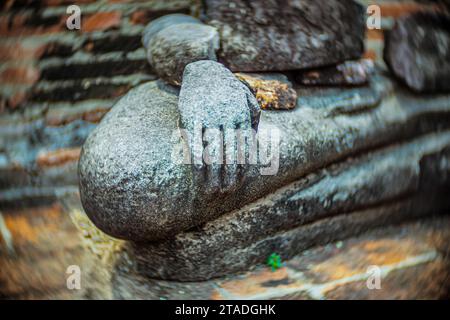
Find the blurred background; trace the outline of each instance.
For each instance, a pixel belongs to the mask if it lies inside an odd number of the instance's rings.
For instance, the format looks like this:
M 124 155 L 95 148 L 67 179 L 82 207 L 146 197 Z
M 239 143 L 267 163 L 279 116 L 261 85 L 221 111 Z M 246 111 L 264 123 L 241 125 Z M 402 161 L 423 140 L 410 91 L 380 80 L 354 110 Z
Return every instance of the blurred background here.
M 90 229 L 88 221 L 76 216 L 81 209 L 77 200 L 77 162 L 82 144 L 90 132 L 120 97 L 137 84 L 156 78 L 146 60 L 146 54 L 141 44 L 141 32 L 147 23 L 161 16 L 172 13 L 197 14 L 198 3 L 180 0 L 153 0 L 149 1 L 127 0 L 79 0 L 75 1 L 61 0 L 2 0 L 0 16 L 0 298 L 78 298 L 80 293 L 66 290 L 66 266 L 83 263 L 86 237 L 102 242 L 102 237 Z M 367 30 L 365 57 L 382 67 L 383 29 L 391 29 L 395 20 L 402 14 L 442 5 L 434 1 L 393 0 L 375 1 L 362 0 L 363 5 L 379 4 L 382 16 L 382 30 Z M 81 30 L 66 29 L 67 7 L 74 3 L 82 9 Z M 448 288 L 435 288 L 434 295 L 446 297 Z M 447 265 L 437 265 L 436 275 L 442 274 Z M 386 298 L 403 297 L 398 292 Z M 446 276 L 440 283 L 448 283 Z

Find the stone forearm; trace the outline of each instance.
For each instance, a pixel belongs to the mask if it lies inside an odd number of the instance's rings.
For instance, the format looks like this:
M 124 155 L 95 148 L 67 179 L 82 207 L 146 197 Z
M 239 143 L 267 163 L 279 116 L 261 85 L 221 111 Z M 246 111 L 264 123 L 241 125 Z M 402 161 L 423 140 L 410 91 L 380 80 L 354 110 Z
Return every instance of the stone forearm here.
M 173 146 L 171 135 L 178 127 L 177 96 L 175 92 L 163 91 L 154 83 L 136 88 L 120 101 L 89 138 L 84 148 L 80 163 L 80 182 L 82 198 L 87 212 L 100 228 L 113 236 L 133 240 L 154 240 L 171 237 L 178 233 L 216 218 L 226 213 L 240 208 L 306 175 L 341 159 L 380 146 L 389 144 L 440 128 L 448 128 L 448 117 L 450 109 L 446 95 L 423 98 L 412 96 L 399 89 L 394 93 L 388 93 L 379 105 L 358 112 L 344 113 L 330 113 L 330 109 L 311 106 L 298 107 L 292 111 L 282 112 L 262 111 L 258 131 L 273 127 L 277 128 L 281 134 L 278 173 L 270 176 L 262 176 L 259 165 L 244 165 L 242 186 L 235 193 L 213 194 L 194 192 L 199 189 L 192 178 L 192 166 L 173 163 L 171 156 Z
M 440 211 L 450 207 L 450 203 L 442 191 L 450 186 L 448 180 L 437 177 L 448 177 L 450 170 L 450 130 L 439 134 L 429 134 L 399 146 L 393 146 L 333 165 L 303 178 L 243 208 L 224 215 L 193 231 L 180 233 L 174 237 L 164 241 L 142 244 L 130 244 L 139 271 L 152 277 L 189 281 L 201 280 L 247 269 L 253 265 L 263 262 L 274 250 L 285 259 L 313 245 L 321 244 L 358 234 L 370 227 L 379 226 Z

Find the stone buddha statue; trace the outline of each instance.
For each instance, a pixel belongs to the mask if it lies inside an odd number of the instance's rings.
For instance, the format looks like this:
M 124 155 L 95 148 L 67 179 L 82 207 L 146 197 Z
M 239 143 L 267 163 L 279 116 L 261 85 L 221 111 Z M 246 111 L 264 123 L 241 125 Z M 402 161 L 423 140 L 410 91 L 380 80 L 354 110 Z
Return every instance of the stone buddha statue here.
M 80 192 L 84 209 L 92 221 L 107 234 L 129 241 L 130 249 L 143 273 L 165 279 L 200 280 L 242 270 L 261 262 L 273 251 L 288 257 L 309 246 L 354 234 L 369 228 L 449 208 L 449 200 L 441 194 L 448 188 L 448 161 L 450 156 L 449 95 L 416 96 L 397 84 L 379 67 L 363 85 L 340 87 L 335 85 L 336 79 L 349 80 L 327 65 L 317 74 L 301 74 L 302 82 L 309 77 L 322 81 L 321 75 L 333 74 L 333 86 L 311 86 L 291 83 L 292 73 L 251 75 L 269 86 L 262 89 L 246 79 L 246 74 L 235 75 L 227 67 L 235 71 L 255 71 L 249 59 L 252 48 L 242 51 L 239 58 L 235 56 L 241 47 L 237 42 L 247 28 L 239 24 L 230 32 L 230 16 L 217 14 L 226 11 L 218 1 L 210 0 L 210 24 L 219 30 L 222 51 L 213 55 L 217 42 L 215 31 L 192 18 L 165 18 L 148 27 L 143 41 L 161 79 L 139 85 L 119 100 L 84 143 L 79 164 Z M 314 9 L 301 17 L 299 22 L 309 26 L 305 35 L 297 28 L 290 33 L 295 44 L 282 50 L 281 61 L 273 62 L 275 55 L 264 64 L 264 56 L 255 62 L 255 68 L 261 71 L 315 67 L 318 60 L 324 63 L 327 49 L 320 44 L 335 39 L 338 43 L 328 50 L 340 52 L 342 60 L 357 58 L 361 53 L 349 39 L 362 39 L 359 34 L 351 32 L 339 38 L 327 26 L 322 32 L 307 19 Z M 272 35 L 282 33 L 283 23 L 273 25 L 263 20 L 285 10 L 274 5 L 274 9 L 254 13 L 251 23 L 269 29 Z M 272 110 L 262 108 L 260 97 L 274 99 L 287 92 L 296 94 L 291 107 Z M 176 28 L 193 31 L 203 28 L 195 37 L 183 38 Z M 347 1 L 349 12 L 363 12 L 351 1 Z M 339 21 L 347 29 L 361 20 Z M 339 15 L 346 18 L 346 5 L 339 3 Z M 308 53 L 316 42 L 317 61 Z M 165 59 L 160 49 L 165 46 L 171 48 Z M 309 64 L 297 57 L 296 53 L 305 55 Z M 288 33 L 272 39 L 284 41 Z M 289 83 L 283 91 L 278 89 L 283 82 Z M 268 50 L 273 51 L 277 47 L 271 42 Z M 307 49 L 301 46 L 302 40 L 308 42 Z M 306 10 L 300 5 L 292 10 Z M 273 80 L 279 87 L 273 90 Z M 332 17 L 322 13 L 325 20 Z

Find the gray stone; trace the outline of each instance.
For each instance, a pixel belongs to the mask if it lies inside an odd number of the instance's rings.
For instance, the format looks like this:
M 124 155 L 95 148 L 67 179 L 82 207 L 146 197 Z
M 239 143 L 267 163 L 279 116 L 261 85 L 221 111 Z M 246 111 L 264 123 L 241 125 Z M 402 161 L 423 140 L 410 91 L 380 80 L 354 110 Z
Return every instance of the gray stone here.
M 201 24 L 185 23 L 181 23 L 165 27 L 154 35 L 148 42 L 147 55 L 148 60 L 156 74 L 169 83 L 175 85 L 180 85 L 184 69 L 186 65 L 192 62 L 202 60 L 217 60 L 216 55 L 216 51 L 219 47 L 219 36 L 215 28 Z
M 287 259 L 312 246 L 338 240 L 378 226 L 382 226 L 450 208 L 450 200 L 445 195 L 445 188 L 450 187 L 450 179 L 435 179 L 439 176 L 447 177 L 450 173 L 450 167 L 441 164 L 450 162 L 450 130 L 439 134 L 429 134 L 399 146 L 394 146 L 366 154 L 357 158 L 341 162 L 313 173 L 241 209 L 222 216 L 194 230 L 181 233 L 165 241 L 142 244 L 129 244 L 138 272 L 154 278 L 187 281 L 203 280 L 249 269 L 258 264 L 263 264 L 273 251 Z
M 373 61 L 368 59 L 362 59 L 357 61 L 346 61 L 335 66 L 324 67 L 317 69 L 299 72 L 296 78 L 297 82 L 303 85 L 315 85 L 338 86 L 356 86 L 368 84 L 370 78 L 370 74 L 373 73 L 374 67 Z
M 257 128 L 260 115 L 260 109 L 256 100 L 253 94 L 247 86 L 243 83 L 229 70 L 221 64 L 213 61 L 200 61 L 189 64 L 186 68 L 183 75 L 183 83 L 181 87 L 179 101 L 179 107 L 182 127 L 192 131 L 196 123 L 201 124 L 205 128 L 237 128 L 246 129 Z
M 337 0 L 321 1 L 311 0 L 282 2 L 275 0 L 252 1 L 236 0 L 232 2 L 217 0 L 205 0 L 206 19 L 209 24 L 218 28 L 221 38 L 221 47 L 219 60 L 233 71 L 280 71 L 316 67 L 334 64 L 350 59 L 358 59 L 364 51 L 364 43 L 365 21 L 364 8 L 358 3 L 352 0 L 345 1 Z
M 385 39 L 384 60 L 393 74 L 397 77 L 411 89 L 417 92 L 435 92 L 450 91 L 450 16 L 445 14 L 434 12 L 419 12 L 404 16 L 398 19 L 393 29 L 386 33 Z
M 368 111 L 377 107 L 383 99 L 389 96 L 393 91 L 393 83 L 380 76 L 376 73 L 371 76 L 368 85 L 355 87 L 325 86 L 300 86 L 297 88 L 298 98 L 297 103 L 299 107 L 306 108 L 320 109 L 329 116 L 340 114 L 348 114 Z
M 142 44 L 147 50 L 149 41 L 160 31 L 167 27 L 179 24 L 184 24 L 188 23 L 193 24 L 202 24 L 202 22 L 194 17 L 188 15 L 182 14 L 169 14 L 156 19 L 151 21 L 145 28 L 142 34 Z
M 349 112 L 342 108 L 329 97 L 330 104 L 337 106 L 335 113 L 326 105 L 298 107 L 290 111 L 262 111 L 257 132 L 277 131 L 281 134 L 279 144 L 274 143 L 275 150 L 269 163 L 259 162 L 255 165 L 244 164 L 240 167 L 238 187 L 234 192 L 217 188 L 213 194 L 195 176 L 195 166 L 175 163 L 173 157 L 174 142 L 172 132 L 178 128 L 177 91 L 161 90 L 153 82 L 134 89 L 123 98 L 104 119 L 88 138 L 81 155 L 79 172 L 81 197 L 87 213 L 102 230 L 114 236 L 137 241 L 147 240 L 152 241 L 168 238 L 230 212 L 240 209 L 317 170 L 361 152 L 448 127 L 450 107 L 448 94 L 424 98 L 411 95 L 404 91 L 386 91 L 378 105 Z M 385 88 L 392 88 L 392 83 L 388 79 L 380 77 L 377 84 L 385 83 Z M 203 181 L 210 185 L 214 185 L 215 176 L 206 176 Z M 236 119 L 230 116 L 215 119 L 213 124 L 228 124 L 218 119 Z M 363 105 L 364 95 L 355 95 L 354 100 L 359 99 L 359 105 Z M 262 169 L 275 169 L 271 175 L 264 175 Z M 342 96 L 334 97 L 342 103 Z M 185 127 L 189 122 L 185 116 Z M 240 89 L 229 93 L 238 93 Z
M 190 198 L 190 173 L 188 167 L 175 164 L 171 159 L 171 135 L 177 127 L 179 116 L 177 106 L 178 98 L 174 89 L 155 82 L 150 82 L 137 87 L 124 96 L 102 120 L 87 139 L 82 149 L 79 164 L 79 178 L 81 199 L 86 212 L 93 222 L 103 231 L 115 237 L 130 239 L 161 238 L 171 234 L 168 230 L 182 230 L 191 226 L 192 215 L 189 202 L 185 200 Z M 178 209 L 186 212 L 185 218 L 177 217 Z

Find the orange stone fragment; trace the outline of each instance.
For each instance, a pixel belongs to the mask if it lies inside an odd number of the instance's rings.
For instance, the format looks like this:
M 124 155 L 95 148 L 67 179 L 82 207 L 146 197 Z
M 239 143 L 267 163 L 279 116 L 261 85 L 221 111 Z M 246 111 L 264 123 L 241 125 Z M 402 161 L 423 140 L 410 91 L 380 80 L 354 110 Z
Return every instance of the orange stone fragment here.
M 242 81 L 246 82 L 251 87 L 260 106 L 264 110 L 287 110 L 295 108 L 297 99 L 297 92 L 288 84 L 278 80 L 263 79 L 252 75 L 240 73 L 234 74 Z

